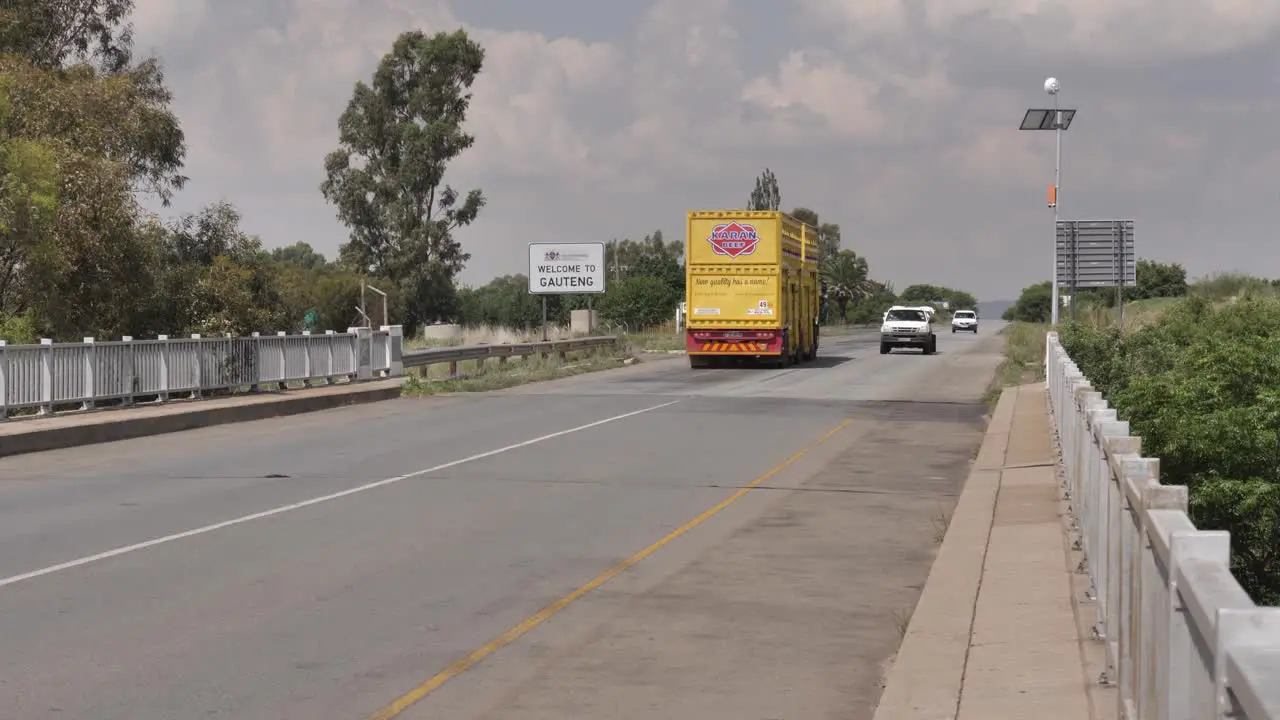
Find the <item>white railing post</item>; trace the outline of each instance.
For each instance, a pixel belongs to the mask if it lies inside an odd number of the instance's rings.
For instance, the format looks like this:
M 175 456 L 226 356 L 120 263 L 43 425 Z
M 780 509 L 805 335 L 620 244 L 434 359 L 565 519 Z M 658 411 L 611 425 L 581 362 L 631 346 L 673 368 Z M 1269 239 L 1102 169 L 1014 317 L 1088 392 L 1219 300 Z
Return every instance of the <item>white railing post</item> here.
M 356 346 L 355 361 L 356 368 L 355 379 L 359 381 L 369 380 L 373 378 L 372 363 L 372 327 L 355 327 L 348 330 L 355 335 Z
M 256 331 L 251 333 L 253 365 L 254 370 L 252 379 L 251 392 L 257 393 L 261 391 L 261 381 L 263 370 L 261 366 L 262 356 L 260 351 L 261 343 L 261 333 Z
M 1199 720 L 1203 718 L 1221 718 L 1214 713 L 1216 704 L 1211 693 L 1203 692 L 1205 674 L 1193 630 L 1197 627 L 1187 600 L 1190 588 L 1183 586 L 1183 568 L 1198 563 L 1230 563 L 1230 534 L 1224 531 L 1182 531 L 1173 533 L 1170 539 L 1170 647 L 1173 654 L 1169 687 L 1172 692 L 1168 708 L 1170 720 Z M 1207 645 L 1211 654 L 1216 638 L 1204 637 L 1199 640 Z
M 194 341 L 192 344 L 194 348 L 194 358 L 196 365 L 196 383 L 191 395 L 193 399 L 199 399 L 203 397 L 206 383 L 205 373 L 204 350 L 202 340 L 202 335 L 198 333 L 194 333 L 190 335 L 190 339 Z
M 388 366 L 387 377 L 399 377 L 404 375 L 403 356 L 403 326 L 399 325 L 383 326 L 386 331 Z
M 171 385 L 170 376 L 170 352 L 169 335 L 158 335 L 159 361 L 159 388 L 158 399 L 161 403 L 169 401 Z
M 333 330 L 325 330 L 326 339 L 325 342 L 327 364 L 324 375 L 325 385 L 335 384 L 335 352 L 336 332 Z
M 288 389 L 289 371 L 288 366 L 287 345 L 287 331 L 277 331 L 276 335 L 278 339 L 279 348 L 278 352 L 280 369 L 280 380 L 277 386 L 278 390 L 283 391 Z
M 311 353 L 313 341 L 311 330 L 304 330 L 302 333 L 303 339 L 302 343 L 303 347 L 303 386 L 310 389 L 313 385 L 312 381 L 313 371 Z
M 136 361 L 136 347 L 132 344 L 133 336 L 122 336 L 124 351 L 123 369 L 128 386 L 126 392 L 121 404 L 127 406 L 134 403 L 138 387 Z
M 1159 470 L 1158 460 L 1144 457 L 1124 457 L 1119 463 L 1117 490 L 1108 505 L 1110 534 L 1108 544 L 1117 543 L 1121 552 L 1118 595 L 1120 599 L 1117 612 L 1107 614 L 1118 616 L 1119 635 L 1116 645 L 1116 654 L 1119 660 L 1119 677 L 1122 700 L 1137 710 L 1142 696 L 1141 663 L 1147 650 L 1141 631 L 1143 622 L 1141 578 L 1143 557 L 1147 547 L 1147 540 L 1143 532 L 1146 522 L 1143 501 L 1147 490 L 1158 486 Z M 1130 446 L 1141 444 L 1133 441 Z
M 53 409 L 54 387 L 53 356 L 53 339 L 43 338 L 39 341 L 41 346 L 40 359 L 40 403 L 38 414 L 43 415 L 52 413 Z
M 1218 618 L 1215 672 L 1215 692 L 1220 718 L 1250 718 L 1263 717 L 1262 712 L 1275 719 L 1278 704 L 1276 698 L 1280 693 L 1272 692 L 1270 698 L 1258 697 L 1254 692 L 1259 688 L 1233 688 L 1231 683 L 1234 677 L 1243 674 L 1232 671 L 1246 657 L 1255 658 L 1264 653 L 1273 655 L 1280 646 L 1280 607 L 1252 607 L 1244 609 L 1221 609 Z M 1278 679 L 1272 673 L 1272 683 Z M 1276 667 L 1273 660 L 1269 667 Z M 1247 704 L 1241 703 L 1242 698 Z
M 1184 486 L 1164 486 L 1157 483 L 1144 489 L 1142 498 L 1141 529 L 1140 605 L 1141 609 L 1137 646 L 1131 653 L 1141 674 L 1138 679 L 1141 691 L 1137 699 L 1140 715 L 1137 720 L 1166 720 L 1167 712 L 1161 710 L 1168 692 L 1167 686 L 1169 662 L 1171 657 L 1168 630 L 1168 602 L 1166 586 L 1152 542 L 1158 530 L 1153 524 L 1151 513 L 1155 511 L 1174 511 L 1186 513 L 1188 509 L 1188 488 Z
M 0 339 L 0 422 L 8 420 L 9 390 L 9 358 L 7 350 L 7 341 Z
M 85 348 L 83 369 L 84 375 L 84 398 L 81 406 L 81 410 L 90 410 L 95 407 L 96 393 L 95 375 L 96 361 L 96 354 L 95 337 L 83 337 Z

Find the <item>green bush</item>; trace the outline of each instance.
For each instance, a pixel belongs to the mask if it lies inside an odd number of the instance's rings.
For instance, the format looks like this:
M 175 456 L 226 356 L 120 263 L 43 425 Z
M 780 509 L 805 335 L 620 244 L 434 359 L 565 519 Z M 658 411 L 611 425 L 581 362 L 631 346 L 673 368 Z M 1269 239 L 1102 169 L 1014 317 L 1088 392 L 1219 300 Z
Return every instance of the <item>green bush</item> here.
M 1117 329 L 1070 325 L 1061 330 L 1062 345 L 1122 418 L 1130 422 L 1132 434 L 1143 437 L 1143 454 L 1159 458 L 1162 483 L 1189 486 L 1192 519 L 1201 529 L 1231 531 L 1234 573 L 1257 603 L 1280 603 L 1280 435 L 1280 300 L 1257 298 L 1216 307 L 1200 295 L 1179 302 L 1151 324 L 1121 335 Z
M 657 276 L 637 275 L 624 278 L 612 285 L 599 303 L 599 314 L 603 321 L 623 326 L 632 330 L 641 330 L 662 324 L 671 318 L 682 297 L 679 289 Z

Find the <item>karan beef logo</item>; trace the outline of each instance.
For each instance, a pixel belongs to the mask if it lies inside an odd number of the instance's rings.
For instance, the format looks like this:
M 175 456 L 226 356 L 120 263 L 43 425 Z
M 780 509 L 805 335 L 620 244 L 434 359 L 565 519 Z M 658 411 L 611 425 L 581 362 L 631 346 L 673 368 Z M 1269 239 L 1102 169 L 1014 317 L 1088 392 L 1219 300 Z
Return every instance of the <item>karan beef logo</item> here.
M 735 222 L 724 224 L 716 225 L 708 238 L 715 254 L 733 258 L 754 253 L 758 245 L 760 239 L 754 225 Z

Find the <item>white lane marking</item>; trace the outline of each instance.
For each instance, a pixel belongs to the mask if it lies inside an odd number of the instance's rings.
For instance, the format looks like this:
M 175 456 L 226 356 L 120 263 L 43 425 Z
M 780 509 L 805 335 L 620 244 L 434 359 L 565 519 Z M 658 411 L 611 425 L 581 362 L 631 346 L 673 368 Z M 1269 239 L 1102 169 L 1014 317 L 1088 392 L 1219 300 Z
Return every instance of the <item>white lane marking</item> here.
M 334 493 L 173 534 L 87 556 L 29 572 L 0 579 L 0 588 L 165 544 L 328 502 L 421 476 L 455 467 L 539 443 L 671 406 L 681 401 L 675 400 L 560 431 L 402 475 L 380 480 Z

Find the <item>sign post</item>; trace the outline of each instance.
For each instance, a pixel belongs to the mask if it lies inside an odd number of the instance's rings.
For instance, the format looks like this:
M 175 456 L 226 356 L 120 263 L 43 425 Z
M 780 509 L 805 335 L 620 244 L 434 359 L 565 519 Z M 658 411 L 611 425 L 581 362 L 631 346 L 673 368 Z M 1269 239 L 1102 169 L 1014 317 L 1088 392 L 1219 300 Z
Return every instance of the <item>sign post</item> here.
M 529 293 L 542 296 L 542 341 L 548 341 L 547 295 L 600 294 L 606 290 L 605 245 L 601 242 L 591 243 L 529 243 Z
M 1119 327 L 1123 332 L 1124 287 L 1136 285 L 1136 259 L 1133 220 L 1082 220 L 1077 221 L 1060 221 L 1056 223 L 1056 280 L 1059 285 L 1068 285 L 1071 289 L 1072 318 L 1075 319 L 1077 303 L 1076 291 L 1080 288 L 1115 288 Z

